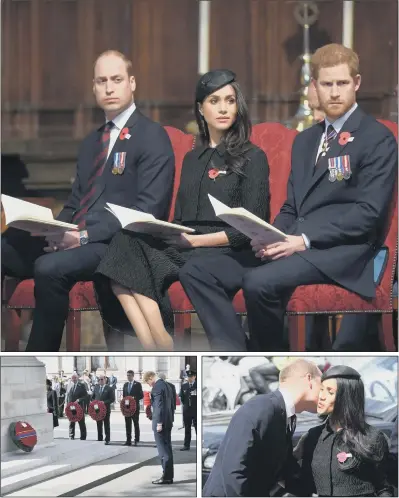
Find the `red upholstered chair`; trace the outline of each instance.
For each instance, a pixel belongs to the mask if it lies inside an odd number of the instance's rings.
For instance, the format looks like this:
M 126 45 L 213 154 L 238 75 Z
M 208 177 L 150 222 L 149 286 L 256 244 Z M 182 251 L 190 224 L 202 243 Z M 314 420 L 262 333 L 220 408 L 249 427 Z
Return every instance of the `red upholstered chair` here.
M 292 350 L 305 351 L 305 316 L 314 314 L 318 315 L 319 321 L 327 331 L 328 316 L 349 313 L 381 313 L 380 334 L 380 342 L 385 351 L 395 351 L 393 323 L 393 300 L 392 291 L 397 259 L 398 229 L 398 215 L 397 194 L 395 190 L 393 202 L 393 213 L 390 222 L 389 231 L 384 244 L 389 248 L 388 262 L 381 282 L 376 291 L 376 298 L 368 301 L 351 292 L 334 285 L 314 285 L 298 287 L 293 294 L 287 307 L 287 313 L 289 317 L 290 345 Z M 389 121 L 380 121 L 385 125 L 398 137 L 398 125 Z
M 3 291 L 2 299 L 5 309 L 4 320 L 2 328 L 3 337 L 5 341 L 5 351 L 18 351 L 21 332 L 21 319 L 20 314 L 21 310 L 33 309 L 35 305 L 34 296 L 34 283 L 33 279 L 21 281 L 13 278 L 6 278 Z M 81 331 L 81 312 L 98 310 L 92 282 L 79 282 L 70 290 L 69 311 L 66 326 L 66 345 L 67 351 L 80 351 Z M 176 175 L 175 177 L 173 199 L 170 212 L 170 220 L 174 209 L 175 199 L 179 183 L 183 157 L 193 146 L 193 136 L 185 134 L 179 130 L 171 127 L 165 127 L 171 140 L 175 155 Z M 177 314 L 175 335 L 180 336 L 184 331 L 184 315 Z

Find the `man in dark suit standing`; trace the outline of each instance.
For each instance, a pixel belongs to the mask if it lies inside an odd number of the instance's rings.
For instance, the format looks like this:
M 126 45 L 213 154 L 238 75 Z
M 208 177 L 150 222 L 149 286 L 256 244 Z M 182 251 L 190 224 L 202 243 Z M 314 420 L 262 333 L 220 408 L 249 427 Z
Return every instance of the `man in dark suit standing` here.
M 106 384 L 106 378 L 104 375 L 100 375 L 99 380 L 99 384 L 95 385 L 93 396 L 93 400 L 104 401 L 106 408 L 106 415 L 104 419 L 97 422 L 98 441 L 103 441 L 103 427 L 104 425 L 105 439 L 105 445 L 109 445 L 110 441 L 110 421 L 111 405 L 115 400 L 115 394 L 114 390 L 110 385 Z
M 273 224 L 277 228 L 287 234 L 285 240 L 268 245 L 259 239 L 251 242 L 257 258 L 266 263 L 252 269 L 244 268 L 235 257 L 227 256 L 191 260 L 180 272 L 179 277 L 195 308 L 212 318 L 210 335 L 221 335 L 220 330 L 229 330 L 232 335 L 240 333 L 241 327 L 231 303 L 231 297 L 242 284 L 248 313 L 248 323 L 253 349 L 261 351 L 275 351 L 284 349 L 283 327 L 286 305 L 296 286 L 313 284 L 335 284 L 367 298 L 375 297 L 373 261 L 384 241 L 397 175 L 397 144 L 394 136 L 386 127 L 362 111 L 356 103 L 356 93 L 360 86 L 359 62 L 357 54 L 350 49 L 338 44 L 330 44 L 318 49 L 311 58 L 312 74 L 321 109 L 326 115 L 325 120 L 298 134 L 293 144 L 291 172 L 287 188 L 287 198 Z
M 108 202 L 152 214 L 158 219 L 167 219 L 173 189 L 174 173 L 174 155 L 168 135 L 161 125 L 152 121 L 140 113 L 133 102 L 136 83 L 131 63 L 121 52 L 107 51 L 100 55 L 94 66 L 93 91 L 99 106 L 105 111 L 105 123 L 83 140 L 77 160 L 77 169 L 71 195 L 57 219 L 78 225 L 78 230 L 65 232 L 63 236 L 32 237 L 29 233 L 9 228 L 2 238 L 2 275 L 35 279 L 35 305 L 32 328 L 26 351 L 58 351 L 68 311 L 69 291 L 77 281 L 90 281 L 113 236 L 122 227 L 117 218 L 104 208 Z
M 85 421 L 84 405 L 87 395 L 87 391 L 84 383 L 78 381 L 78 376 L 75 372 L 71 377 L 72 383 L 67 394 L 67 403 L 72 402 L 77 402 L 81 407 L 83 411 L 83 418 L 79 421 L 80 437 L 81 440 L 86 440 L 87 435 L 87 431 Z M 71 440 L 75 439 L 75 422 L 69 422 L 69 434 Z
M 128 382 L 125 383 L 123 387 L 123 397 L 130 396 L 134 398 L 136 402 L 136 411 L 132 417 L 125 417 L 126 439 L 125 446 L 131 446 L 132 442 L 132 422 L 133 420 L 135 437 L 134 440 L 134 446 L 137 446 L 137 444 L 140 440 L 140 429 L 139 425 L 140 405 L 140 401 L 144 396 L 141 383 L 134 380 L 134 372 L 131 370 L 127 370 L 127 376 Z
M 233 416 L 218 451 L 214 465 L 203 490 L 202 496 L 228 497 L 243 496 L 254 496 L 259 497 L 270 496 L 272 491 L 277 489 L 279 481 L 286 479 L 286 484 L 295 474 L 297 470 L 292 454 L 292 436 L 295 430 L 296 414 L 305 411 L 316 412 L 322 374 L 315 364 L 304 359 L 297 359 L 281 370 L 278 390 L 271 393 L 258 395 L 241 406 Z
M 171 435 L 174 419 L 174 406 L 172 389 L 165 381 L 161 379 L 153 372 L 149 371 L 144 373 L 143 377 L 143 381 L 152 387 L 151 395 L 152 417 L 152 428 L 163 470 L 163 475 L 159 479 L 152 481 L 153 484 L 164 485 L 173 483 L 174 472 L 173 467 L 173 456 L 171 440 Z
M 185 430 L 184 446 L 179 451 L 187 451 L 190 449 L 191 437 L 191 429 L 193 425 L 197 434 L 197 393 L 196 372 L 189 370 L 187 371 L 188 381 L 182 385 L 179 397 L 180 397 L 183 409 L 183 419 Z

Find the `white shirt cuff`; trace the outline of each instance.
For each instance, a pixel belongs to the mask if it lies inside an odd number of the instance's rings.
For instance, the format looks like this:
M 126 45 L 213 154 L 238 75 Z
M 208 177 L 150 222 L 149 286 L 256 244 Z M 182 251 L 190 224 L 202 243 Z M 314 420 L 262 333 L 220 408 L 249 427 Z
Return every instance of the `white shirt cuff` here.
M 309 249 L 311 248 L 310 239 L 309 241 L 308 237 L 303 233 L 301 234 L 305 244 L 306 248 Z

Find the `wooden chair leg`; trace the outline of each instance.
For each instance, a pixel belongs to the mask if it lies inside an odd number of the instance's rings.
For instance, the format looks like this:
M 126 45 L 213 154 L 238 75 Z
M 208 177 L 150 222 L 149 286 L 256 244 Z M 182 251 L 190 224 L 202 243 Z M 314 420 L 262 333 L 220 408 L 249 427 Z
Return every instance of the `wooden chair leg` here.
M 21 319 L 18 310 L 12 309 L 5 309 L 5 323 L 3 327 L 2 326 L 2 331 L 5 343 L 5 347 L 4 351 L 9 352 L 19 352 L 19 343 L 21 335 L 21 326 L 22 328 Z
M 182 344 L 191 339 L 191 313 L 178 313 L 174 315 L 174 332 L 177 342 L 182 343 Z
M 391 313 L 382 313 L 379 322 L 379 339 L 382 346 L 383 350 L 388 352 L 392 352 L 396 351 L 394 339 L 393 314 Z
M 305 334 L 306 324 L 305 325 L 306 315 L 288 315 L 289 342 L 290 347 L 290 351 L 296 351 L 300 352 L 305 351 L 306 347 L 306 332 Z
M 79 352 L 81 343 L 81 312 L 74 310 L 70 310 L 68 316 L 66 326 L 66 350 L 69 352 Z

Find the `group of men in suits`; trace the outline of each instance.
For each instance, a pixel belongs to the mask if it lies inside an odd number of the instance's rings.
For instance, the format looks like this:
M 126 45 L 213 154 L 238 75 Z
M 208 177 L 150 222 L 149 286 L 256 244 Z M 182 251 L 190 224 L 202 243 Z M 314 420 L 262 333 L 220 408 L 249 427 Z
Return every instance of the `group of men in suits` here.
M 98 383 L 94 384 L 91 400 L 103 401 L 106 408 L 106 414 L 104 419 L 97 422 L 97 440 L 101 441 L 105 440 L 105 445 L 109 445 L 111 437 L 110 434 L 110 421 L 111 409 L 115 399 L 116 384 L 111 383 L 107 378 L 105 374 L 101 374 L 97 377 Z M 136 402 L 136 412 L 131 416 L 125 417 L 126 439 L 124 446 L 132 446 L 132 424 L 134 427 L 134 447 L 140 440 L 140 428 L 139 424 L 140 406 L 140 402 L 143 398 L 142 384 L 134 379 L 134 374 L 133 370 L 127 370 L 127 382 L 124 383 L 122 397 L 130 396 L 134 398 Z M 72 402 L 78 402 L 83 410 L 88 396 L 87 389 L 84 382 L 79 380 L 78 374 L 74 373 L 71 377 L 72 384 L 67 394 L 67 403 Z M 84 416 L 79 422 L 80 432 L 80 439 L 85 440 L 87 436 L 87 430 Z M 75 439 L 75 422 L 70 422 L 69 427 L 69 435 L 71 439 Z M 115 379 L 117 378 L 112 374 Z
M 296 414 L 304 411 L 316 412 L 321 382 L 321 372 L 313 362 L 301 358 L 293 361 L 281 370 L 279 380 L 279 389 L 271 393 L 258 395 L 245 403 L 233 415 L 223 440 L 219 448 L 213 468 L 203 489 L 202 496 L 226 497 L 245 496 L 263 497 L 268 496 L 282 496 L 280 483 L 284 483 L 284 488 L 290 492 L 290 487 L 297 473 L 297 465 L 293 456 L 292 438 L 296 424 Z
M 319 48 L 311 58 L 313 82 L 325 120 L 297 135 L 292 148 L 292 166 L 287 188 L 287 198 L 273 224 L 288 235 L 284 241 L 268 245 L 259 239 L 251 241 L 256 257 L 264 263 L 249 271 L 235 256 L 222 254 L 214 258 L 194 258 L 185 265 L 178 276 L 197 310 L 204 328 L 214 336 L 222 336 L 227 329 L 230 337 L 240 337 L 245 350 L 244 334 L 231 303 L 231 291 L 242 287 L 246 301 L 251 347 L 257 351 L 282 350 L 282 330 L 286 304 L 296 286 L 323 283 L 339 285 L 367 299 L 375 297 L 373 261 L 383 243 L 397 172 L 397 142 L 390 131 L 360 109 L 356 102 L 356 93 L 360 87 L 359 60 L 354 51 L 336 43 Z M 77 281 L 90 281 L 111 239 L 120 228 L 119 221 L 104 207 L 109 201 L 151 214 L 160 219 L 167 219 L 173 189 L 174 173 L 174 156 L 170 141 L 163 127 L 143 116 L 134 104 L 135 81 L 131 63 L 124 55 L 114 51 L 106 51 L 95 62 L 93 89 L 98 105 L 104 110 L 107 122 L 83 141 L 78 158 L 76 175 L 71 195 L 57 219 L 79 224 L 79 231 L 69 231 L 61 236 L 33 237 L 22 231 L 9 229 L 2 238 L 2 274 L 35 279 L 35 309 L 27 351 L 58 351 L 68 310 L 69 291 Z M 103 151 L 101 139 L 108 132 L 109 146 Z M 111 346 L 112 332 L 105 337 Z

